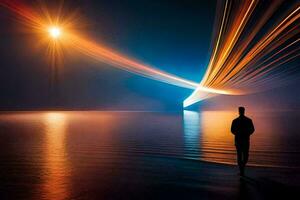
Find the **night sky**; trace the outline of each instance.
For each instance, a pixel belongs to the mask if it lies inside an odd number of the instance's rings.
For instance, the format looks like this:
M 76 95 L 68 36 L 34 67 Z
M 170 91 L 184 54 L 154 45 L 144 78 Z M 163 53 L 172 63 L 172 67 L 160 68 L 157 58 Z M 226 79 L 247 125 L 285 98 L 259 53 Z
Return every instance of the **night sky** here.
M 58 77 L 55 82 L 51 82 L 51 70 L 47 61 L 44 49 L 38 43 L 36 35 L 25 28 L 6 8 L 0 8 L 0 34 L 1 38 L 0 51 L 0 109 L 5 110 L 56 109 L 91 109 L 114 110 L 175 110 L 182 109 L 181 103 L 192 91 L 142 77 L 93 60 L 70 50 L 66 52 L 64 66 L 60 68 Z M 105 1 L 79 0 L 66 2 L 64 7 L 66 11 L 78 10 L 78 25 L 77 30 L 87 35 L 95 41 L 102 43 L 111 48 L 140 61 L 165 71 L 196 82 L 200 81 L 206 68 L 210 55 L 211 43 L 216 7 L 216 1 L 181 1 L 143 0 L 117 1 L 111 0 Z M 278 99 L 278 104 L 273 100 L 274 106 L 282 105 L 289 108 L 295 108 L 299 104 L 299 95 L 298 82 L 294 84 L 276 89 L 265 94 L 259 94 L 259 98 L 267 102 L 269 97 Z M 49 8 L 55 8 L 55 2 L 51 1 Z M 37 6 L 28 0 L 27 5 Z M 252 94 L 251 99 L 256 98 Z

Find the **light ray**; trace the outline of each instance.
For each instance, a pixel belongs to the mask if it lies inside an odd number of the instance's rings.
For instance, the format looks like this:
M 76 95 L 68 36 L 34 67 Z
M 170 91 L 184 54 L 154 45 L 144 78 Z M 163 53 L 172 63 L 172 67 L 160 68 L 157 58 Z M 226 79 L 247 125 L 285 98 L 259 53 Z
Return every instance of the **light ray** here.
M 98 43 L 71 30 L 73 23 L 70 19 L 66 20 L 61 15 L 63 11 L 60 4 L 56 17 L 52 17 L 45 5 L 41 5 L 41 9 L 42 13 L 33 10 L 16 0 L 1 0 L 0 5 L 5 7 L 14 12 L 25 25 L 30 27 L 37 32 L 47 36 L 42 39 L 47 44 L 50 61 L 55 68 L 63 62 L 64 52 L 62 47 L 67 46 L 97 61 L 155 80 L 181 87 L 195 90 L 184 102 L 185 107 L 207 98 L 221 94 L 228 95 L 237 95 L 255 92 L 277 86 L 289 79 L 291 70 L 297 72 L 296 68 L 300 65 L 288 65 L 299 57 L 300 13 L 300 7 L 299 3 L 289 5 L 291 9 L 281 13 L 281 16 L 276 13 L 277 21 L 267 28 L 268 20 L 274 17 L 274 15 L 284 0 L 279 0 L 268 6 L 264 12 L 258 12 L 259 7 L 263 2 L 256 0 L 247 1 L 239 4 L 229 0 L 224 1 L 223 11 L 220 18 L 214 40 L 214 46 L 208 67 L 200 84 L 163 71 L 134 59 L 127 56 L 102 44 Z
M 64 34 L 58 24 L 68 24 L 58 17 L 53 20 L 44 5 L 42 7 L 43 15 L 46 19 L 29 8 L 17 1 L 4 1 L 0 4 L 4 6 L 19 15 L 26 24 L 43 31 L 47 30 L 47 31 L 53 39 L 50 43 L 49 48 L 49 52 L 51 63 L 62 62 L 63 54 L 61 46 L 67 43 L 68 45 L 86 55 L 96 60 L 139 75 L 159 81 L 185 88 L 191 89 L 195 89 L 198 87 L 198 83 L 185 79 L 144 64 L 136 60 L 115 51 L 101 44 L 92 41 L 80 36 L 64 28 Z M 206 92 L 224 94 L 229 94 L 229 91 L 215 89 L 211 89 L 207 87 L 201 87 L 197 89 Z M 61 41 L 56 41 L 59 37 Z M 61 38 L 62 34 L 65 38 Z
M 223 17 L 221 20 L 221 25 L 219 28 L 219 36 L 215 43 L 215 47 L 209 63 L 208 68 L 199 86 L 223 90 L 226 91 L 240 91 L 233 94 L 244 94 L 256 92 L 278 86 L 289 78 L 288 72 L 294 70 L 297 65 L 291 63 L 300 57 L 299 51 L 300 23 L 300 7 L 299 2 L 291 6 L 291 11 L 282 13 L 282 16 L 277 16 L 280 20 L 267 30 L 264 26 L 273 15 L 283 1 L 278 1 L 274 4 L 268 6 L 267 12 L 254 12 L 254 7 L 262 2 L 252 1 L 252 4 L 246 3 L 242 4 L 235 10 L 230 0 L 225 2 Z M 184 107 L 188 106 L 215 95 L 209 95 L 201 94 L 201 90 L 196 89 L 184 102 Z M 238 16 L 244 16 L 243 20 Z M 228 31 L 223 34 L 224 29 Z M 232 6 L 229 10 L 228 5 Z M 225 18 L 230 20 L 224 20 Z

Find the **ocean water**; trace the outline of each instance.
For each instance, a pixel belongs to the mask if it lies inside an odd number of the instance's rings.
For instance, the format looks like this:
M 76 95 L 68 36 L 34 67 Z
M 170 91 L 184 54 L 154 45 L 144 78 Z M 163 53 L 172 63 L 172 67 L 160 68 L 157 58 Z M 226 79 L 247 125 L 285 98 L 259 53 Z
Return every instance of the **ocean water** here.
M 16 198 L 39 199 L 98 199 L 87 196 L 92 193 L 103 199 L 109 199 L 106 195 L 125 186 L 129 179 L 135 183 L 126 187 L 137 187 L 147 177 L 151 177 L 152 183 L 164 179 L 165 175 L 153 170 L 153 166 L 158 167 L 168 163 L 171 170 L 176 170 L 176 164 L 169 164 L 171 159 L 200 161 L 232 165 L 236 164 L 236 157 L 233 136 L 230 132 L 231 121 L 238 115 L 234 112 L 224 111 L 205 111 L 201 112 L 187 111 L 176 113 L 148 112 L 54 112 L 1 112 L 0 117 L 0 193 L 4 199 L 10 199 L 11 195 Z M 291 112 L 257 112 L 249 115 L 253 120 L 256 130 L 251 139 L 249 165 L 259 167 L 283 168 L 300 169 L 300 131 L 299 114 Z M 14 196 L 14 192 L 22 196 Z

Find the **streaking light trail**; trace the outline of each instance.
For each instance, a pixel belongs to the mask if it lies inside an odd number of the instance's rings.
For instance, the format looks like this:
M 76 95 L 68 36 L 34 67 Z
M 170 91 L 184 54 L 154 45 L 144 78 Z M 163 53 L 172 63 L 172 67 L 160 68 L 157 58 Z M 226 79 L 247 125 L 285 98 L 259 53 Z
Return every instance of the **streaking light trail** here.
M 275 1 L 259 12 L 258 9 L 262 9 L 263 2 L 257 0 L 245 1 L 239 4 L 226 0 L 222 6 L 223 8 L 222 16 L 218 18 L 219 27 L 216 27 L 216 32 L 214 40 L 214 47 L 207 70 L 201 82 L 198 87 L 184 102 L 184 107 L 191 105 L 204 99 L 214 96 L 216 94 L 203 94 L 199 88 L 205 87 L 228 91 L 238 91 L 242 94 L 256 92 L 272 88 L 286 82 L 293 77 L 290 73 L 295 71 L 299 64 L 290 63 L 300 56 L 300 45 L 299 47 L 300 35 L 300 6 L 299 2 L 294 5 L 290 5 L 291 9 L 284 13 L 280 16 L 276 13 L 277 20 L 271 19 L 278 10 L 284 1 Z
M 39 15 L 35 13 L 29 8 L 19 2 L 13 1 L 2 1 L 1 4 L 17 14 L 29 25 L 40 30 L 46 30 L 51 37 L 56 40 L 63 34 L 65 38 L 60 40 L 61 44 L 66 43 L 87 56 L 88 56 L 98 61 L 103 62 L 124 70 L 149 78 L 159 81 L 174 85 L 185 88 L 191 89 L 195 89 L 199 86 L 197 83 L 184 79 L 147 65 L 121 54 L 106 47 L 105 46 L 79 36 L 80 35 L 71 32 L 64 28 L 64 32 L 62 34 L 62 29 L 57 25 L 48 27 L 47 24 L 59 24 L 59 20 L 52 20 L 47 12 L 42 15 L 48 16 L 48 23 Z M 229 94 L 230 92 L 222 90 L 207 88 L 209 87 L 201 87 L 197 89 L 205 92 L 223 94 Z M 52 56 L 50 57 L 55 57 L 59 54 L 61 58 L 62 51 L 57 50 L 53 50 L 53 48 L 57 48 L 60 45 L 55 41 L 54 41 L 50 50 Z
M 142 76 L 163 82 L 174 85 L 182 87 L 191 89 L 195 89 L 199 84 L 193 82 L 165 72 L 146 65 L 120 54 L 113 51 L 96 43 L 86 40 L 82 37 L 78 37 L 77 35 L 69 35 L 72 45 L 78 50 L 84 54 L 97 60 L 117 67 L 124 70 L 138 74 Z M 200 90 L 204 92 L 223 94 L 230 94 L 230 92 L 223 90 L 212 89 L 207 87 L 201 87 Z
M 57 65 L 62 62 L 63 56 L 62 45 L 67 45 L 87 56 L 96 60 L 127 71 L 152 79 L 181 87 L 195 90 L 184 102 L 184 108 L 204 99 L 221 94 L 232 95 L 237 95 L 255 92 L 275 87 L 292 79 L 298 65 L 291 63 L 299 57 L 300 7 L 299 3 L 290 6 L 281 16 L 276 13 L 284 1 L 282 0 L 275 1 L 271 4 L 264 7 L 264 2 L 256 0 L 245 1 L 242 3 L 236 3 L 230 0 L 222 1 L 221 6 L 222 11 L 217 13 L 217 26 L 215 26 L 215 33 L 213 39 L 213 51 L 205 74 L 200 84 L 182 78 L 150 66 L 122 54 L 103 45 L 88 39 L 69 29 L 73 22 L 64 19 L 58 15 L 53 19 L 45 6 L 41 6 L 42 13 L 36 12 L 18 1 L 14 0 L 1 0 L 0 5 L 5 7 L 14 12 L 21 20 L 26 25 L 43 34 L 47 33 L 48 52 L 52 65 Z

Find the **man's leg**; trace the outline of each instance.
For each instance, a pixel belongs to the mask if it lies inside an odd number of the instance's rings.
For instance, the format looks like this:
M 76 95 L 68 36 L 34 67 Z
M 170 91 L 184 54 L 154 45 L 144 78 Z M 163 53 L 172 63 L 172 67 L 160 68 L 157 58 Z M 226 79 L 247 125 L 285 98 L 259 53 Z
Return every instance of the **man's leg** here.
M 241 147 L 240 149 L 242 157 L 241 162 L 241 168 L 240 166 L 241 172 L 242 177 L 244 174 L 245 167 L 248 161 L 249 153 L 249 143 L 244 143 Z
M 246 143 L 243 148 L 243 163 L 245 167 L 248 161 L 249 153 L 249 143 Z
M 241 148 L 237 146 L 236 145 L 237 155 L 237 162 L 239 167 L 240 173 L 240 175 L 243 175 L 244 173 L 244 169 L 243 156 L 243 152 Z

